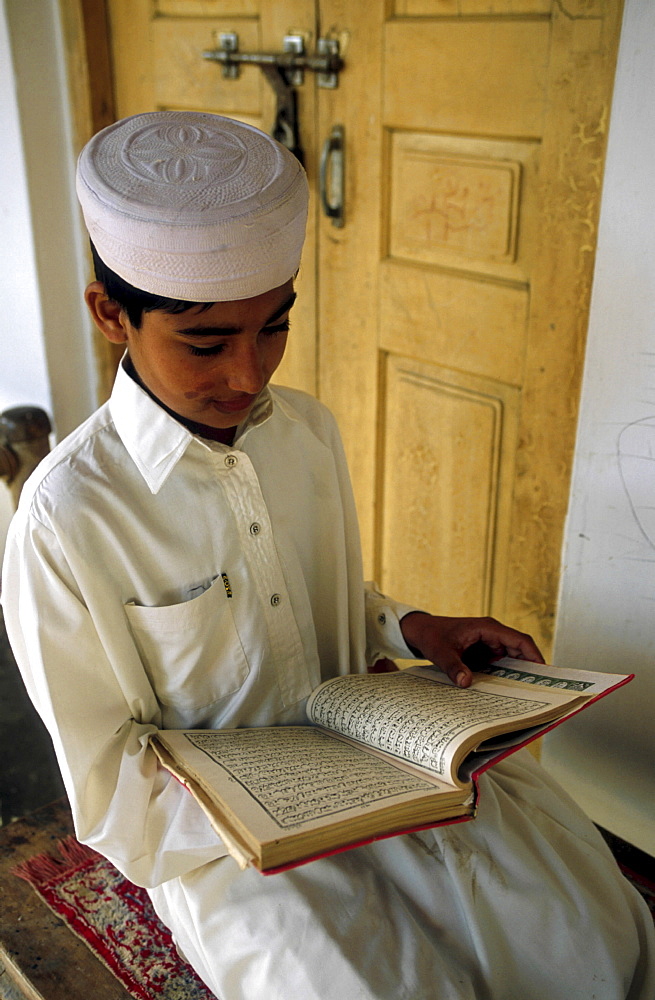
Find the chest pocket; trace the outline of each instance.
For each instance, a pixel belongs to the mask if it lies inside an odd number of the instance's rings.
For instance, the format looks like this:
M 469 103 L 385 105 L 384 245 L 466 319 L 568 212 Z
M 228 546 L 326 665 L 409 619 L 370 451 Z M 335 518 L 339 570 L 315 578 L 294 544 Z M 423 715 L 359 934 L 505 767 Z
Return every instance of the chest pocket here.
M 248 677 L 249 667 L 235 624 L 223 581 L 220 575 L 213 584 L 199 596 L 181 604 L 159 607 L 125 605 L 125 611 L 146 672 L 160 703 L 184 713 L 202 709 L 238 691 Z

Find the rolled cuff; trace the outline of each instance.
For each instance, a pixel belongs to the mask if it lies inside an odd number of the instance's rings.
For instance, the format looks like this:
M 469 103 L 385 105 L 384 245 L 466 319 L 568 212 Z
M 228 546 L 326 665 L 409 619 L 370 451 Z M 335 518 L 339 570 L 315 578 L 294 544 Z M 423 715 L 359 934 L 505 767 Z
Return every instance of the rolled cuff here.
M 366 613 L 367 663 L 370 667 L 378 660 L 385 657 L 394 658 L 415 659 L 416 655 L 406 644 L 401 631 L 400 622 L 403 617 L 411 612 L 423 610 L 412 606 L 404 604 L 380 593 L 375 582 L 366 582 Z

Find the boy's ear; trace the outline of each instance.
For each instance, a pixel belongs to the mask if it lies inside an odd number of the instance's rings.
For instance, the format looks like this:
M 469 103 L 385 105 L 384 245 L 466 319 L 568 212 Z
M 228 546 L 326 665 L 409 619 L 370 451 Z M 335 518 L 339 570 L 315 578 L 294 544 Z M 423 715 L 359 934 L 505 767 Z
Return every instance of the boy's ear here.
M 108 297 L 103 284 L 98 281 L 94 281 L 85 289 L 84 298 L 94 323 L 108 340 L 116 344 L 126 343 L 128 339 L 128 322 L 127 317 L 122 307 Z

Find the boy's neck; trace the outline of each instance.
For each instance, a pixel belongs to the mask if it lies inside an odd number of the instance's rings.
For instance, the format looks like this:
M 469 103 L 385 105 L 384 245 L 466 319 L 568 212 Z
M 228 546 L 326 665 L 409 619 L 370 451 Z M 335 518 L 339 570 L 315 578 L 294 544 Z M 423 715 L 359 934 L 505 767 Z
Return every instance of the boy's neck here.
M 161 408 L 195 435 L 227 445 L 232 445 L 236 431 L 236 427 L 226 428 L 216 428 L 184 418 L 169 408 L 159 399 L 155 395 L 140 378 L 128 354 L 123 361 L 123 366 L 126 372 Z

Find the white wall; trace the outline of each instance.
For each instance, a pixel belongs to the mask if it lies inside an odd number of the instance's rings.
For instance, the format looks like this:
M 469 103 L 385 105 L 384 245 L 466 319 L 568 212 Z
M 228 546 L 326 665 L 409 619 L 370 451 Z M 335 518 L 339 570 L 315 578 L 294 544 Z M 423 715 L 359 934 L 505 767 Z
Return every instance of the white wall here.
M 2 221 L 0 228 L 0 293 L 2 304 L 0 315 L 0 411 L 11 405 L 33 402 L 51 411 L 51 398 L 42 333 L 41 313 L 24 154 L 19 118 L 15 74 L 4 2 L 0 10 L 0 141 L 2 149 L 2 178 L 0 182 L 0 214 Z M 30 397 L 25 398 L 26 387 Z
M 74 193 L 74 167 L 63 48 L 57 0 L 0 0 L 0 146 L 2 153 L 0 181 L 0 411 L 21 404 L 39 405 L 49 413 L 59 438 L 74 428 L 94 407 L 96 383 L 89 324 L 81 298 L 86 275 L 83 239 Z M 0 557 L 11 510 L 7 488 L 0 482 Z
M 599 824 L 655 855 L 655 58 L 655 4 L 650 0 L 626 0 L 610 129 L 575 464 L 566 537 L 554 656 L 556 664 L 637 673 L 637 680 L 546 738 L 543 761 Z

